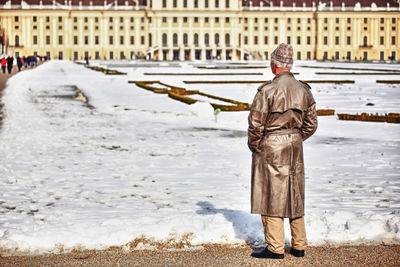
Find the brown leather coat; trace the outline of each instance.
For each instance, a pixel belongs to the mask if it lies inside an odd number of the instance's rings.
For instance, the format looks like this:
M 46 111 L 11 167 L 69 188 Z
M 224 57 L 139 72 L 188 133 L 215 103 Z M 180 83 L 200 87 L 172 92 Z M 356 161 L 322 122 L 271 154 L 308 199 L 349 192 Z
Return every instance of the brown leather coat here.
M 312 135 L 317 129 L 316 105 L 308 84 L 296 80 L 290 72 L 279 73 L 272 81 L 260 86 L 252 104 L 248 120 L 249 124 L 248 133 L 248 145 L 252 153 L 251 208 L 251 212 L 268 216 L 294 218 L 304 216 L 304 201 L 305 181 L 302 142 Z

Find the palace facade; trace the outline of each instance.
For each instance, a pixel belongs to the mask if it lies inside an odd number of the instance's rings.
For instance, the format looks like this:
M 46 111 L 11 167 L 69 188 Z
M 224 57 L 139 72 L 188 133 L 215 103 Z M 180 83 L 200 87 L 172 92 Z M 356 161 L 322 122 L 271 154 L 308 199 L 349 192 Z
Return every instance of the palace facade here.
M 269 59 L 271 53 L 280 42 L 290 43 L 295 51 L 294 59 L 339 60 L 400 60 L 400 9 L 398 0 L 383 1 L 379 0 L 325 0 L 321 2 L 309 0 L 248 0 L 61 0 L 0 0 L 0 33 L 2 54 L 25 55 L 46 55 L 50 58 L 74 60 L 87 57 L 93 59 L 120 59 L 143 58 L 158 60 L 196 60 L 219 59 L 224 60 Z

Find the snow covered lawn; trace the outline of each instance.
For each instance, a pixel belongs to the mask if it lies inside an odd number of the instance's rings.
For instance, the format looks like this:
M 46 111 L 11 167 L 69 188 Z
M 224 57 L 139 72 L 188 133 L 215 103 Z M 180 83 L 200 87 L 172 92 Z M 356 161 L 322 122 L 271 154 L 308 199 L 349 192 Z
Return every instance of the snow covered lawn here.
M 220 113 L 216 121 L 211 106 L 206 103 L 187 105 L 128 83 L 129 80 L 159 80 L 166 83 L 251 103 L 258 84 L 183 84 L 184 80 L 204 79 L 200 76 L 146 76 L 144 72 L 208 72 L 188 63 L 166 65 L 159 68 L 127 62 L 118 62 L 117 69 L 128 74 L 123 76 L 107 76 L 71 62 L 51 61 L 32 70 L 22 72 L 10 79 L 3 99 L 6 115 L 0 134 L 0 250 L 4 253 L 40 253 L 66 251 L 75 248 L 98 249 L 126 244 L 138 238 L 146 238 L 151 241 L 186 242 L 194 247 L 204 243 L 247 244 L 257 246 L 263 244 L 263 232 L 259 216 L 250 214 L 250 165 L 251 155 L 247 147 L 247 112 Z M 347 121 L 340 121 L 332 117 L 319 117 L 319 128 L 316 134 L 305 143 L 306 185 L 306 225 L 310 244 L 378 244 L 382 242 L 400 244 L 400 125 L 394 124 Z M 319 108 L 332 108 L 339 112 L 400 112 L 400 85 L 377 84 L 375 80 L 382 77 L 372 76 L 345 77 L 356 80 L 355 84 L 317 84 L 311 86 Z M 336 66 L 367 68 L 399 68 L 393 65 L 301 62 L 297 65 Z M 295 67 L 293 71 L 299 72 L 298 79 L 331 79 L 335 76 L 323 76 L 314 74 L 318 69 Z M 90 106 L 72 99 L 74 86 L 78 87 L 89 99 Z M 253 76 L 255 80 L 273 79 L 269 69 L 259 69 L 264 75 Z M 241 79 L 240 75 L 231 76 L 206 76 L 208 80 Z M 286 241 L 290 241 L 290 230 L 286 227 Z M 398 75 L 388 76 L 383 79 L 398 79 Z M 152 247 L 139 242 L 138 248 Z M 250 72 L 238 69 L 231 72 Z

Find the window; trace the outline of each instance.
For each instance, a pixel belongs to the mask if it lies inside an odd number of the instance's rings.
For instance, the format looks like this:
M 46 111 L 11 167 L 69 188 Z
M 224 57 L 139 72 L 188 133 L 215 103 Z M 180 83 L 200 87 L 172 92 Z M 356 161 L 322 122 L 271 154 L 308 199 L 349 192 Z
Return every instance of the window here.
M 258 45 L 258 36 L 254 36 L 254 44 L 257 45 Z
M 249 23 L 248 22 L 248 18 L 245 18 L 244 21 L 245 24 Z
M 198 8 L 198 0 L 194 0 L 194 7 L 197 8 Z
M 335 21 L 337 25 L 339 22 L 339 18 L 336 18 Z
M 167 22 L 167 18 L 166 17 L 162 17 L 162 22 L 165 23 Z
M 89 44 L 89 37 L 88 36 L 84 36 L 84 44 L 87 45 Z
M 59 36 L 58 37 L 59 45 L 62 45 L 63 43 L 63 36 L 61 35 Z
M 62 16 L 59 16 L 58 18 L 58 22 L 62 22 Z
M 131 23 L 135 22 L 134 21 L 134 17 L 131 17 L 130 20 Z
M 268 18 L 265 18 L 264 21 L 264 23 L 268 23 Z
M 124 36 L 120 36 L 120 45 L 123 45 L 124 43 Z
M 230 4 L 230 1 L 228 0 L 226 0 L 225 5 L 226 8 L 229 8 Z
M 162 43 L 164 47 L 168 45 L 167 40 L 167 34 L 164 33 L 162 36 Z
M 46 22 L 50 22 L 50 17 L 48 16 L 46 16 Z
M 380 36 L 380 45 L 384 45 L 384 36 Z
M 311 23 L 311 19 L 309 18 L 307 18 L 307 23 L 310 24 Z
M 110 23 L 113 22 L 113 17 L 109 17 L 109 21 Z
M 219 8 L 219 0 L 215 0 L 215 8 Z
M 291 18 L 288 18 L 287 21 L 289 23 L 291 23 Z
M 177 23 L 177 17 L 173 17 L 173 23 Z
M 307 36 L 307 45 L 310 45 L 311 43 L 311 36 Z
M 244 39 L 244 44 L 247 45 L 248 45 L 248 36 L 245 36 Z
M 162 5 L 163 8 L 166 8 L 167 7 L 166 0 L 163 0 Z
M 50 45 L 50 36 L 48 35 L 46 35 L 46 45 Z
M 351 18 L 347 18 L 347 23 L 350 24 L 351 22 Z
M 198 35 L 196 32 L 194 35 L 194 44 L 197 46 L 199 44 L 199 40 Z
M 113 45 L 113 36 L 109 36 L 109 44 L 112 45 Z
M 384 22 L 384 18 L 380 18 L 380 23 L 383 24 Z
M 297 53 L 297 59 L 300 60 L 301 60 L 301 53 L 299 50 Z
M 33 22 L 37 22 L 37 16 L 33 16 Z
M 230 46 L 230 35 L 229 34 L 225 34 L 225 42 L 226 46 Z
M 368 40 L 367 36 L 364 36 L 363 41 L 363 46 L 367 46 L 368 44 Z
M 187 23 L 188 22 L 188 18 L 186 17 L 184 17 L 183 20 L 184 23 Z
M 264 45 L 267 45 L 268 43 L 268 36 L 264 36 Z
M 368 18 L 364 18 L 364 24 L 368 23 Z
M 274 23 L 278 23 L 278 18 L 275 18 L 274 21 Z
M 150 32 L 148 37 L 149 39 L 149 46 L 152 46 L 152 35 Z
M 84 22 L 87 23 L 88 21 L 88 17 L 84 17 Z
M 335 58 L 336 60 L 340 59 L 340 55 L 339 51 L 336 51 L 335 54 Z
M 99 43 L 99 36 L 95 36 L 95 45 L 98 45 Z
M 17 16 L 15 16 L 14 19 L 15 22 L 19 22 L 19 17 Z
M 287 44 L 291 44 L 291 37 L 289 36 L 287 36 Z
M 208 45 L 209 45 L 209 35 L 207 32 L 205 35 L 205 44 Z
M 392 24 L 395 24 L 396 22 L 396 18 L 394 16 L 392 19 Z
M 194 19 L 194 23 L 198 23 L 198 17 L 195 17 Z
M 173 7 L 176 8 L 177 8 L 177 0 L 173 0 Z
M 328 37 L 326 36 L 324 36 L 324 45 L 327 45 L 328 43 Z
M 77 23 L 78 18 L 76 17 L 74 17 L 73 20 L 74 23 Z
M 121 50 L 120 55 L 120 59 L 125 59 L 124 51 L 123 53 Z
M 301 23 L 301 19 L 299 17 L 297 20 L 298 25 L 299 24 Z
M 63 59 L 63 53 L 61 50 L 58 55 L 58 59 L 61 60 Z
M 347 53 L 347 60 L 350 60 L 351 58 L 351 53 L 349 50 Z
M 98 23 L 99 21 L 98 17 L 95 17 L 95 23 Z
M 384 53 L 382 50 L 380 53 L 380 60 L 385 60 Z
M 120 17 L 120 23 L 123 23 L 123 17 Z
M 274 36 L 274 44 L 277 45 L 278 43 L 278 36 Z
M 74 42 L 74 45 L 78 45 L 78 36 L 74 36 L 73 38 Z
M 113 59 L 113 51 L 110 51 L 109 54 L 109 59 Z
M 219 23 L 219 18 L 217 16 L 215 19 L 215 23 Z
M 78 60 L 79 59 L 79 55 L 77 51 L 74 51 L 74 60 Z
M 207 0 L 205 0 L 205 8 L 208 8 L 209 6 L 209 1 Z
M 133 45 L 134 45 L 134 36 L 130 36 L 130 44 Z
M 307 59 L 310 60 L 311 58 L 311 52 L 308 51 L 307 54 Z
M 183 43 L 186 47 L 188 44 L 188 36 L 185 32 L 185 34 L 183 34 Z
M 335 44 L 338 45 L 339 45 L 339 36 L 336 36 L 335 39 Z
M 33 44 L 36 45 L 37 45 L 37 35 L 34 35 L 33 38 Z
M 324 52 L 324 54 L 323 59 L 326 60 L 328 59 L 328 52 Z
M 205 23 L 209 23 L 209 18 L 207 17 L 205 17 Z
M 328 19 L 326 18 L 324 18 L 324 23 L 328 23 Z
M 176 46 L 178 45 L 178 37 L 176 33 L 174 33 L 173 36 L 173 45 Z
M 184 0 L 183 3 L 184 8 L 187 8 L 187 0 Z
M 217 34 L 219 33 L 215 34 L 215 40 L 214 40 L 216 45 L 220 44 L 219 43 L 219 34 Z
M 392 36 L 392 45 L 396 45 L 396 37 L 394 36 Z
M 141 45 L 144 45 L 145 43 L 145 36 L 142 35 L 141 38 Z
M 347 45 L 351 45 L 351 36 L 347 36 Z
M 297 44 L 300 45 L 301 43 L 301 36 L 297 36 Z
M 141 18 L 141 23 L 144 23 L 144 17 Z

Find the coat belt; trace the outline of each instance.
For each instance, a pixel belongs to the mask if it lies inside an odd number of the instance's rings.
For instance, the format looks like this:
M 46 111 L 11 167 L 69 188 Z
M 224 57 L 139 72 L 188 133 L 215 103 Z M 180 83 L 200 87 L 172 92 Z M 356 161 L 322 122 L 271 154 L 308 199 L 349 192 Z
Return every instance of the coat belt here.
M 280 135 L 293 134 L 300 133 L 300 130 L 296 128 L 292 129 L 280 129 L 272 131 L 266 131 L 264 135 L 266 136 L 275 135 Z

